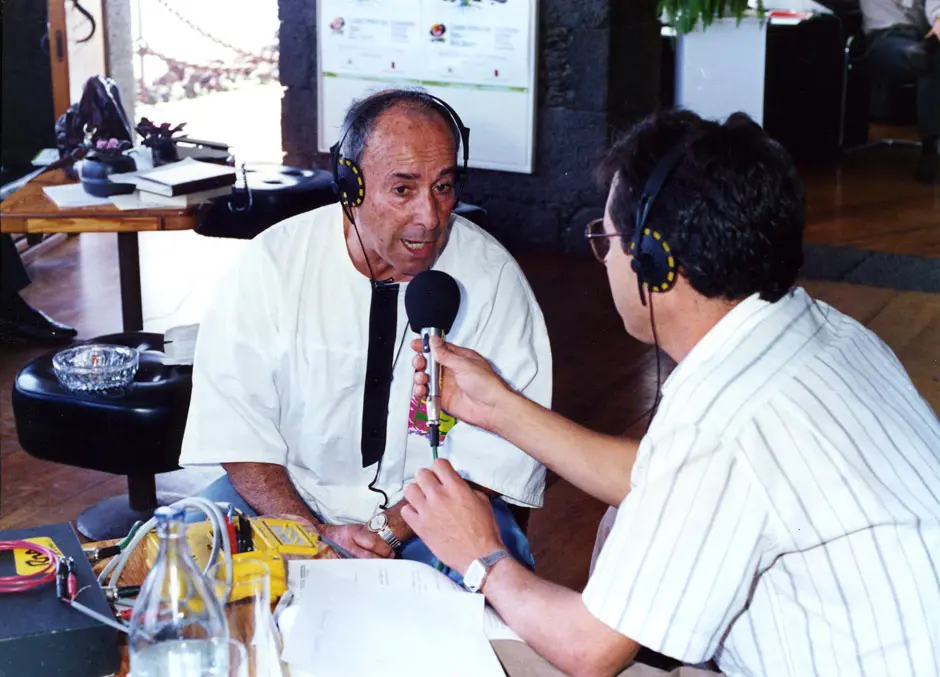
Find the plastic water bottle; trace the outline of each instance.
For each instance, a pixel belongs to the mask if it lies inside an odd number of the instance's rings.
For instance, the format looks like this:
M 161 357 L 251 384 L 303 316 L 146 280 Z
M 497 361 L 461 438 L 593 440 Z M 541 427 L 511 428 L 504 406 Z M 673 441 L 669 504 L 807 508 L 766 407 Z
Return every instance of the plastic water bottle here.
M 136 677 L 216 677 L 228 675 L 228 630 L 225 617 L 212 588 L 194 564 L 185 535 L 184 508 L 160 507 L 155 512 L 159 542 L 158 555 L 142 586 L 131 615 L 128 641 L 131 676 Z

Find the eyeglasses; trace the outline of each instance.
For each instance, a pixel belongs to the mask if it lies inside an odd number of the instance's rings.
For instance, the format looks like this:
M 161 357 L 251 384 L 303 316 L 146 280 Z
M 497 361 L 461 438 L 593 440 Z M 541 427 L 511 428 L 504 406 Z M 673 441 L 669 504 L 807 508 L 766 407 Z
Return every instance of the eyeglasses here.
M 595 256 L 600 263 L 605 264 L 610 248 L 610 238 L 621 236 L 621 233 L 609 233 L 605 231 L 604 226 L 603 218 L 599 218 L 588 223 L 585 230 L 585 237 L 588 241 Z

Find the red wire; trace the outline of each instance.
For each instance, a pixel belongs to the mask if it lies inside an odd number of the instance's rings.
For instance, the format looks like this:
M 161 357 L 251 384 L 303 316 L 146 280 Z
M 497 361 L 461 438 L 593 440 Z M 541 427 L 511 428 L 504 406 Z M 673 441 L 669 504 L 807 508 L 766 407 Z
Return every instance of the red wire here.
M 27 591 L 54 581 L 56 574 L 56 570 L 59 554 L 50 548 L 23 540 L 0 541 L 0 551 L 21 550 L 29 550 L 39 553 L 47 558 L 48 564 L 40 570 L 32 574 L 24 575 L 0 576 L 0 593 L 6 593 Z

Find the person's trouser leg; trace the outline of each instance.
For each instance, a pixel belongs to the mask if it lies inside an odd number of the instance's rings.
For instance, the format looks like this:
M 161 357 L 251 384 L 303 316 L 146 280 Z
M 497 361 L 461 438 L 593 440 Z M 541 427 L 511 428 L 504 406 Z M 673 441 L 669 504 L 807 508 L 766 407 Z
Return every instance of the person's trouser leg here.
M 918 27 L 901 25 L 870 33 L 867 37 L 868 49 L 866 57 L 871 63 L 876 76 L 885 78 L 892 82 L 918 81 L 918 126 L 922 139 L 928 139 L 940 136 L 940 52 L 926 53 L 923 48 L 923 40 L 927 30 Z
M 535 564 L 531 551 L 529 541 L 511 513 L 507 504 L 501 498 L 496 498 L 491 502 L 503 542 L 510 555 L 531 570 L 534 570 Z M 441 563 L 421 540 L 416 537 L 404 543 L 399 550 L 399 556 L 403 559 L 423 562 L 433 567 L 439 568 L 457 583 L 462 583 L 462 576 Z
M 12 238 L 9 234 L 3 234 L 0 238 L 0 302 L 9 300 L 30 284 L 30 278 L 16 248 Z
M 926 72 L 918 79 L 918 122 L 922 138 L 936 140 L 940 135 L 940 48 L 932 53 L 926 55 Z

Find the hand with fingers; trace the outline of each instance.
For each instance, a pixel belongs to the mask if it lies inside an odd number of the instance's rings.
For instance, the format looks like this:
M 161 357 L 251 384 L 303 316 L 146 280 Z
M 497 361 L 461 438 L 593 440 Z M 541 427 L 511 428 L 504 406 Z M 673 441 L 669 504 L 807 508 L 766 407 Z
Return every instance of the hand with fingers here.
M 472 561 L 503 547 L 499 529 L 489 500 L 482 492 L 475 490 L 458 474 L 446 459 L 438 459 L 427 469 L 418 469 L 414 482 L 405 487 L 404 493 L 408 503 L 402 510 L 401 516 L 439 560 L 463 575 Z
M 391 558 L 395 555 L 388 543 L 377 534 L 372 532 L 364 524 L 353 524 L 349 525 L 321 526 L 318 530 L 325 536 L 336 543 L 357 558 Z
M 315 533 L 319 533 L 336 543 L 357 558 L 391 558 L 394 554 L 392 548 L 377 534 L 370 531 L 366 525 L 359 524 L 334 526 L 313 522 L 304 516 L 295 514 L 270 514 L 264 516 L 269 517 L 294 521 L 300 524 L 306 529 Z
M 443 409 L 460 420 L 492 431 L 495 425 L 495 416 L 501 402 L 515 393 L 495 371 L 488 361 L 473 350 L 445 343 L 440 337 L 431 337 L 430 342 L 432 352 L 436 360 L 443 366 L 441 402 Z M 421 352 L 421 339 L 415 339 L 412 343 L 412 349 L 419 354 L 412 360 L 415 369 L 414 392 L 420 399 L 427 396 L 428 376 L 425 372 L 427 361 Z
M 932 27 L 925 37 L 928 40 L 933 40 L 936 44 L 936 41 L 940 41 L 940 18 L 937 18 L 934 22 Z

